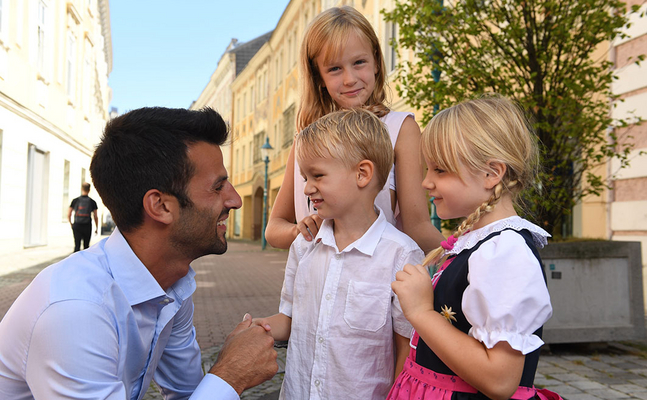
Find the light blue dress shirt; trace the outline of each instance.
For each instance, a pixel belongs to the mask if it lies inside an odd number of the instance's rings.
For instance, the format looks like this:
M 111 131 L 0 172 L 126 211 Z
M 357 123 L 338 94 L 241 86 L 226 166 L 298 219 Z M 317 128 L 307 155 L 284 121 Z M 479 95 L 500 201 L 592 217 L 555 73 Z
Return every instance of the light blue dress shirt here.
M 192 269 L 165 292 L 133 252 L 120 232 L 116 229 L 112 235 L 93 246 L 43 270 L 17 299 L 0 323 L 0 399 L 120 399 L 142 399 L 153 378 L 167 399 L 240 399 L 234 389 L 216 375 L 203 373 L 200 352 L 193 324 L 195 273 Z

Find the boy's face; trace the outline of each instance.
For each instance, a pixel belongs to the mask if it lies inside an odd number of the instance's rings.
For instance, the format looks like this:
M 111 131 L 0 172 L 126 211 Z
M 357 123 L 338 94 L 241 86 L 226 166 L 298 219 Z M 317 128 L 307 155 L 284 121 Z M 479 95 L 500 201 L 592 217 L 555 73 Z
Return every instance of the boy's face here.
M 318 215 L 324 219 L 337 219 L 343 217 L 353 209 L 353 203 L 356 203 L 359 189 L 357 182 L 357 174 L 355 170 L 347 166 L 341 161 L 332 157 L 307 157 L 298 159 L 301 174 L 305 181 L 304 193 L 310 200 L 311 205 L 318 211 Z

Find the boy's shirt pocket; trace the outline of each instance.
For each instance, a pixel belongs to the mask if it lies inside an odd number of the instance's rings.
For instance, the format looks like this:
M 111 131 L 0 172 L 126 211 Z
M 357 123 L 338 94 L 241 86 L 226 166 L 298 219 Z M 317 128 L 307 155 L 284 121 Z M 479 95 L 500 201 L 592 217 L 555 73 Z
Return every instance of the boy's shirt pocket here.
M 349 328 L 367 331 L 376 332 L 382 328 L 386 323 L 391 301 L 391 287 L 387 284 L 379 284 L 349 280 L 344 313 L 344 319 Z

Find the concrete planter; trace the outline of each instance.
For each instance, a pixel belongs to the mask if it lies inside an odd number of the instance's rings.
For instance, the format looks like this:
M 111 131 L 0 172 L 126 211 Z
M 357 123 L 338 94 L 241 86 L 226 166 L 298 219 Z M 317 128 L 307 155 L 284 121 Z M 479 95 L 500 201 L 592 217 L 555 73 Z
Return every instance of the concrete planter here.
M 553 307 L 553 316 L 544 327 L 543 340 L 548 343 L 600 342 L 604 341 L 637 340 L 645 338 L 645 320 L 643 298 L 641 252 L 640 242 L 600 241 L 551 243 L 540 251 L 547 276 L 548 287 Z

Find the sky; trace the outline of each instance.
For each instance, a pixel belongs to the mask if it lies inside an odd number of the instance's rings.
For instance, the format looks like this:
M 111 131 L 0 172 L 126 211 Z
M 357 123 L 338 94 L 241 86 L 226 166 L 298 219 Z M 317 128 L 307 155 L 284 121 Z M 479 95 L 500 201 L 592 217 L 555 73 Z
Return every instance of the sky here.
M 120 114 L 133 109 L 146 106 L 160 106 L 176 108 L 188 108 L 199 96 L 215 70 L 219 60 L 233 37 L 242 42 L 247 42 L 274 29 L 290 0 L 109 0 L 113 58 L 113 67 L 109 77 L 109 84 L 113 92 L 111 106 L 117 108 Z

